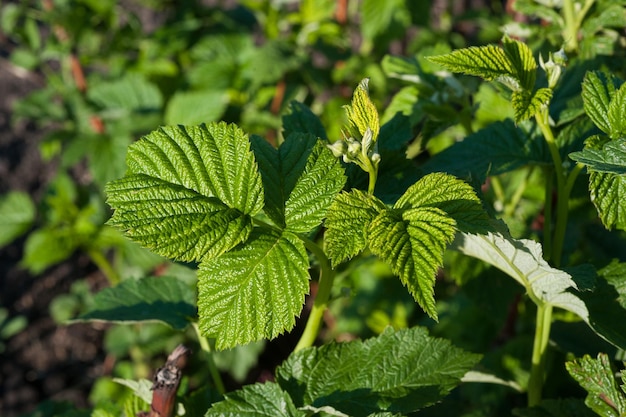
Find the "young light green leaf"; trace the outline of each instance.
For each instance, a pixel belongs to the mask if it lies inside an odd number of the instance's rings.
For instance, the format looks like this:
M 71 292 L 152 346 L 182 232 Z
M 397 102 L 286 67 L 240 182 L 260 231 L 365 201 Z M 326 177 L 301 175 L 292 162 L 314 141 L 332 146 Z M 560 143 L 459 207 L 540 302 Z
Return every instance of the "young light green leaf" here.
M 390 265 L 394 274 L 398 275 L 418 303 L 431 318 L 437 319 L 434 296 L 435 273 L 443 262 L 443 253 L 447 246 L 453 239 L 456 232 L 456 222 L 441 209 L 434 207 L 419 207 L 417 208 L 385 210 L 379 213 L 370 224 L 368 231 L 369 245 L 372 252 Z
M 541 88 L 533 92 L 530 90 L 525 90 L 515 91 L 512 93 L 511 100 L 515 116 L 515 122 L 518 123 L 531 118 L 540 111 L 541 108 L 548 105 L 552 97 L 552 90 L 548 88 Z
M 95 295 L 93 304 L 88 310 L 76 320 L 83 321 L 135 322 L 144 321 L 159 321 L 181 331 L 196 317 L 195 295 L 191 288 L 180 280 L 172 277 L 148 277 L 137 280 L 130 279 L 122 282 L 118 286 L 104 289 Z
M 29 196 L 23 192 L 13 191 L 0 197 L 0 230 L 3 230 L 0 234 L 0 247 L 4 246 L 27 231 L 32 224 L 35 218 L 35 207 Z
M 294 101 L 290 102 L 290 112 L 282 117 L 283 127 L 283 136 L 287 137 L 294 133 L 302 133 L 311 134 L 318 138 L 326 140 L 328 139 L 325 129 L 320 120 L 308 107 L 301 103 Z
M 605 143 L 601 150 L 594 147 L 586 147 L 583 151 L 570 153 L 570 158 L 586 165 L 589 171 L 609 174 L 622 175 L 626 174 L 626 139 L 617 139 Z
M 626 414 L 626 398 L 624 394 L 623 387 L 620 390 L 620 385 L 616 380 L 607 355 L 603 353 L 599 353 L 596 360 L 587 355 L 572 361 L 566 362 L 566 368 L 570 374 L 588 393 L 584 403 L 599 415 L 604 416 L 620 416 Z
M 280 232 L 258 228 L 252 232 L 249 240 L 242 246 L 217 258 L 201 263 L 198 275 L 199 296 L 198 301 L 200 329 L 204 335 L 216 338 L 216 349 L 223 349 L 265 338 L 274 338 L 295 325 L 295 317 L 301 311 L 308 288 L 309 277 L 308 273 L 309 261 L 303 242 L 294 234 L 287 231 Z
M 551 159 L 544 140 L 536 140 L 525 133 L 509 119 L 504 121 L 493 123 L 460 141 L 432 157 L 423 167 L 424 172 L 437 172 L 444 171 L 462 178 L 474 178 L 478 183 L 482 183 L 488 175 L 497 175 L 515 170 L 521 166 L 551 163 Z
M 386 209 L 385 205 L 378 199 L 359 190 L 353 189 L 352 191 L 339 194 L 329 209 L 325 223 L 327 229 L 325 243 L 325 249 L 334 267 L 358 254 L 367 246 L 368 229 L 371 222 L 381 211 Z
M 626 205 L 622 203 L 626 194 L 626 176 L 599 172 L 590 172 L 589 181 L 589 187 L 591 200 L 596 207 L 599 216 L 603 224 L 609 230 L 616 229 L 626 230 Z
M 588 72 L 585 76 L 582 85 L 582 92 L 583 104 L 585 111 L 597 127 L 607 134 L 611 133 L 611 125 L 609 119 L 609 107 L 610 101 L 615 92 L 615 80 L 610 76 L 597 72 Z
M 162 255 L 186 261 L 199 261 L 206 257 L 214 257 L 230 249 L 247 238 L 251 229 L 251 216 L 259 212 L 263 205 L 263 190 L 260 176 L 246 135 L 237 126 L 221 123 L 192 127 L 165 127 L 153 132 L 130 147 L 127 158 L 128 171 L 125 177 L 107 185 L 108 202 L 115 211 L 109 223 L 122 229 L 129 237 Z
M 88 98 L 103 108 L 113 110 L 140 111 L 144 112 L 149 111 L 160 111 L 163 101 L 161 93 L 157 86 L 138 74 L 132 74 L 114 81 L 100 83 L 89 88 L 87 93 Z
M 331 343 L 318 348 L 307 348 L 293 354 L 276 370 L 276 378 L 281 387 L 289 393 L 296 406 L 331 407 L 336 410 L 352 416 L 364 416 L 382 412 L 405 414 L 411 413 L 441 400 L 460 382 L 461 377 L 481 359 L 479 355 L 468 353 L 451 345 L 447 340 L 430 337 L 424 328 L 415 328 L 397 331 L 388 328 L 376 338 L 345 343 Z
M 394 209 L 403 209 L 425 207 L 439 208 L 454 220 L 457 229 L 461 231 L 472 231 L 477 233 L 485 231 L 490 225 L 489 220 L 480 200 L 470 185 L 463 181 L 451 175 L 443 173 L 432 173 L 423 177 L 408 189 L 400 199 L 394 205 Z
M 273 382 L 266 382 L 245 386 L 240 390 L 226 394 L 224 400 L 214 404 L 206 413 L 204 417 L 306 417 L 308 413 L 297 409 L 289 395 L 277 384 Z
M 571 275 L 563 271 L 551 267 L 543 258 L 541 245 L 535 241 L 524 239 L 513 239 L 506 233 L 496 233 L 491 232 L 481 235 L 463 233 L 459 235 L 453 246 L 457 250 L 467 255 L 480 259 L 504 272 L 523 286 L 538 301 L 573 312 L 589 324 L 589 312 L 584 302 L 574 293 L 569 290 L 579 290 L 578 285 Z
M 537 64 L 533 56 L 530 48 L 525 44 L 519 41 L 512 39 L 505 35 L 502 40 L 502 47 L 514 71 L 514 76 L 520 83 L 522 90 L 532 91 L 534 88 L 536 76 Z
M 266 193 L 265 213 L 280 227 L 286 227 L 295 233 L 308 233 L 322 222 L 332 201 L 345 184 L 345 177 L 339 160 L 332 155 L 325 145 L 314 136 L 302 133 L 294 133 L 286 138 L 284 143 L 277 150 L 260 137 L 253 137 L 252 145 L 258 161 Z
M 229 95 L 225 90 L 219 91 L 209 89 L 197 91 L 179 91 L 173 94 L 166 106 L 164 120 L 167 125 L 196 125 L 218 121 L 228 106 Z
M 348 120 L 347 130 L 350 137 L 359 140 L 365 136 L 367 130 L 370 129 L 372 134 L 372 140 L 376 142 L 380 128 L 380 124 L 378 112 L 370 98 L 368 88 L 369 79 L 366 78 L 361 81 L 355 91 L 350 105 L 345 106 Z
M 514 78 L 515 74 L 515 70 L 506 53 L 503 49 L 494 45 L 489 45 L 480 47 L 472 47 L 455 50 L 448 54 L 428 57 L 429 60 L 440 65 L 449 71 L 482 77 L 484 79 L 488 81 L 499 81 L 510 87 L 515 91 L 521 88 L 519 81 Z

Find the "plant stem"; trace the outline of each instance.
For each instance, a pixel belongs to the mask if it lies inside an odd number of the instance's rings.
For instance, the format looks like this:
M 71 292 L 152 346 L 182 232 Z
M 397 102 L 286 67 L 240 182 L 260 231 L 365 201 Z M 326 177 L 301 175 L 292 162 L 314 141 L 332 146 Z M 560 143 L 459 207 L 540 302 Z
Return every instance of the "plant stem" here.
M 206 337 L 202 336 L 199 329 L 197 322 L 192 322 L 193 326 L 197 336 L 198 341 L 202 350 L 204 351 L 207 358 L 208 365 L 210 374 L 214 384 L 216 388 L 220 394 L 224 395 L 226 391 L 222 380 L 213 358 L 213 351 Z
M 573 52 L 577 51 L 578 47 L 578 41 L 577 37 L 578 33 L 578 26 L 576 23 L 576 14 L 573 0 L 563 0 L 562 14 L 564 21 L 563 35 L 562 34 L 566 52 Z
M 545 368 L 546 352 L 549 340 L 550 331 L 552 316 L 552 306 L 542 302 L 537 305 L 536 327 L 533 347 L 531 371 L 528 386 L 528 406 L 531 407 L 540 403 L 542 395 L 542 388 L 544 380 Z
M 312 346 L 319 332 L 324 312 L 327 307 L 335 275 L 335 270 L 331 267 L 330 262 L 321 248 L 315 243 L 308 239 L 304 239 L 305 244 L 310 251 L 316 256 L 320 265 L 320 273 L 317 292 L 313 306 L 308 319 L 303 333 L 294 350 L 297 351 L 304 348 Z
M 103 254 L 103 253 L 96 249 L 88 249 L 87 252 L 88 255 L 94 263 L 107 278 L 111 286 L 117 285 L 121 280 L 119 276 L 111 264 Z

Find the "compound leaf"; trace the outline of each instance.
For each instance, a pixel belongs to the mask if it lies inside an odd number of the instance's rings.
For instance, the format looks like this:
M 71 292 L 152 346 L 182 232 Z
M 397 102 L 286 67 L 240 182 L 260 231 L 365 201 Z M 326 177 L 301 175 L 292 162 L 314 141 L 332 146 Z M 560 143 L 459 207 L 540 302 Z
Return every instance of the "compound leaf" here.
M 325 249 L 334 267 L 360 253 L 367 245 L 368 228 L 373 219 L 386 207 L 380 200 L 359 190 L 353 189 L 352 191 L 339 194 L 329 209 L 325 223 L 327 229 L 325 243 Z
M 248 241 L 234 250 L 200 264 L 198 275 L 199 296 L 198 301 L 200 330 L 206 335 L 216 338 L 216 348 L 223 349 L 265 338 L 269 339 L 274 338 L 295 325 L 295 317 L 301 311 L 308 288 L 309 277 L 308 273 L 309 263 L 307 253 L 301 240 L 295 235 L 287 231 L 280 232 L 258 228 L 253 231 Z
M 106 288 L 98 293 L 94 298 L 93 304 L 88 311 L 80 316 L 77 320 L 91 320 L 117 322 L 160 321 L 178 330 L 183 330 L 196 315 L 195 295 L 190 287 L 180 280 L 172 277 L 149 277 L 137 280 L 125 280 L 116 287 Z
M 206 257 L 214 257 L 230 249 L 247 238 L 252 228 L 250 216 L 259 212 L 263 204 L 263 192 L 260 176 L 246 135 L 236 126 L 221 123 L 190 127 L 164 127 L 144 137 L 130 147 L 127 158 L 128 172 L 122 179 L 109 183 L 106 188 L 109 203 L 115 211 L 109 223 L 122 229 L 128 237 L 152 249 L 159 254 L 184 261 L 199 261 Z
M 430 337 L 424 328 L 415 328 L 397 331 L 387 328 L 380 336 L 363 341 L 354 341 L 346 343 L 331 343 L 318 348 L 307 348 L 293 354 L 276 370 L 276 378 L 281 387 L 288 392 L 297 407 L 330 407 L 348 415 L 363 416 L 384 412 L 406 414 L 420 409 L 439 401 L 459 383 L 462 376 L 480 360 L 480 355 L 465 352 L 453 346 L 447 340 Z
M 418 303 L 430 317 L 437 319 L 434 296 L 435 273 L 443 261 L 443 253 L 447 245 L 453 240 L 456 230 L 456 222 L 441 209 L 434 207 L 420 207 L 403 210 L 395 209 L 383 211 L 377 215 L 371 223 L 368 230 L 369 243 L 371 251 L 391 266 L 392 270 L 401 280 Z
M 530 48 L 525 44 L 519 41 L 512 39 L 505 35 L 502 40 L 502 47 L 514 72 L 513 75 L 519 82 L 522 90 L 531 91 L 534 89 L 536 74 L 537 64 L 533 56 Z
M 266 194 L 265 213 L 278 225 L 297 233 L 306 233 L 321 223 L 336 194 L 342 189 L 345 183 L 344 171 L 338 159 L 334 157 L 324 144 L 313 135 L 301 133 L 293 133 L 287 137 L 284 143 L 276 150 L 266 140 L 253 136 L 252 145 L 258 160 Z
M 306 417 L 308 414 L 297 409 L 289 395 L 277 384 L 273 382 L 267 382 L 244 386 L 239 390 L 225 394 L 225 400 L 216 403 L 206 412 L 205 417 L 297 417 Z

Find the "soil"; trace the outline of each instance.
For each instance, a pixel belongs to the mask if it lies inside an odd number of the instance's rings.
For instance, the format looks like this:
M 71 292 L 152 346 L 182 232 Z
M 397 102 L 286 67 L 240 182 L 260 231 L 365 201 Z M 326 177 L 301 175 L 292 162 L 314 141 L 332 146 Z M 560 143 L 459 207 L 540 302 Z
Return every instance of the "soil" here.
M 58 295 L 68 293 L 72 283 L 79 279 L 85 279 L 94 287 L 101 287 L 106 280 L 89 261 L 85 255 L 76 254 L 65 262 L 35 276 L 20 267 L 25 239 L 21 238 L 9 245 L 0 249 L 0 306 L 9 310 L 9 318 L 20 314 L 28 319 L 28 325 L 25 330 L 5 341 L 6 346 L 0 357 L 0 415 L 7 417 L 17 416 L 32 410 L 38 403 L 46 399 L 69 401 L 79 406 L 87 406 L 88 393 L 94 380 L 103 373 L 104 353 L 101 349 L 103 330 L 88 324 L 58 325 L 49 314 L 49 303 Z M 41 160 L 38 146 L 46 133 L 33 124 L 26 122 L 13 123 L 11 108 L 17 99 L 42 86 L 43 81 L 39 76 L 12 66 L 2 53 L 0 66 L 0 196 L 12 189 L 29 193 L 37 202 L 41 201 L 46 185 L 54 175 L 56 168 L 54 163 L 46 163 Z

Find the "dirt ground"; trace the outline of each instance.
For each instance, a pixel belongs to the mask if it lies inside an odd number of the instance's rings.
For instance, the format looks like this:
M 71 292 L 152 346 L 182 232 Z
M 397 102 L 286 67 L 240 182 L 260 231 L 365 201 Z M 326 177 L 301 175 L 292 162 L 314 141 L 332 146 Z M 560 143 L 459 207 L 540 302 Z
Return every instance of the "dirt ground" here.
M 71 284 L 76 280 L 86 278 L 89 283 L 95 287 L 101 286 L 105 279 L 84 255 L 77 255 L 37 276 L 33 276 L 19 266 L 23 251 L 24 238 L 0 249 L 0 305 L 9 310 L 10 317 L 18 314 L 27 317 L 28 325 L 25 330 L 6 341 L 6 350 L 0 355 L 0 415 L 4 417 L 18 416 L 33 409 L 38 403 L 46 399 L 67 400 L 80 406 L 86 406 L 87 395 L 95 378 L 103 373 L 104 354 L 101 349 L 103 332 L 92 325 L 84 324 L 60 326 L 49 316 L 49 303 L 58 295 L 68 293 Z M 48 181 L 55 174 L 55 163 L 43 163 L 40 157 L 38 145 L 46 133 L 30 123 L 12 124 L 11 111 L 14 102 L 40 86 L 43 81 L 36 75 L 12 66 L 3 52 L 0 56 L 0 195 L 10 190 L 25 191 L 40 202 Z

